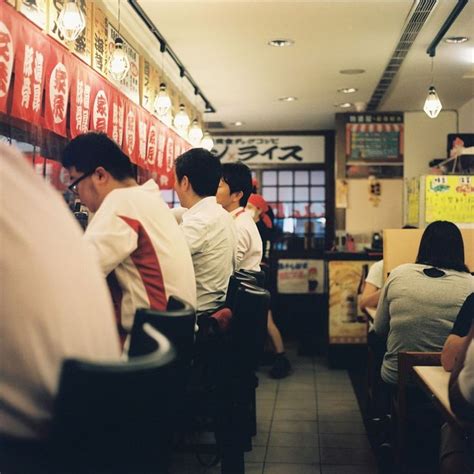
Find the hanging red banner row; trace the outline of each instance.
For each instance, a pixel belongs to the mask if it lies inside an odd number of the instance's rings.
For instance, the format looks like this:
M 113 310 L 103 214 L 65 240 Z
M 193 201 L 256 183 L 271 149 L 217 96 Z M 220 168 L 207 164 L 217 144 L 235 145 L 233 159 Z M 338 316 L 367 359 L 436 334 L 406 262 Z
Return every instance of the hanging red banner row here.
M 173 186 L 173 165 L 175 158 L 191 147 L 185 140 L 144 109 L 134 103 L 89 67 L 73 56 L 62 46 L 47 36 L 4 1 L 0 0 L 0 111 L 49 130 L 61 136 L 73 138 L 88 131 L 102 131 L 119 144 L 134 163 L 148 171 L 164 190 Z M 69 130 L 67 130 L 67 114 L 69 110 Z

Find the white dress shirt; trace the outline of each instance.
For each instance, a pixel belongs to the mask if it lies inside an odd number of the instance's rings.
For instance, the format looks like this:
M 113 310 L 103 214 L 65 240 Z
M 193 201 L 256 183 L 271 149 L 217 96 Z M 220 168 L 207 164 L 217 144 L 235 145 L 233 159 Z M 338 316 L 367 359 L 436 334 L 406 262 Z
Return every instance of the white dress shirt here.
M 228 285 L 229 279 L 235 268 L 235 257 L 237 241 L 237 235 L 233 220 L 229 213 L 223 209 L 221 205 L 217 203 L 215 196 L 211 196 L 203 199 L 183 213 L 181 227 L 191 252 L 196 280 L 197 298 L 197 313 L 212 312 L 224 303 Z
M 104 279 L 91 251 L 82 239 L 82 231 L 60 195 L 40 177 L 36 175 L 24 157 L 10 147 L 0 144 L 0 289 L 0 434 L 28 438 L 45 438 L 49 429 L 63 361 L 68 358 L 86 359 L 92 361 L 119 361 L 120 347 L 110 296 Z
M 234 219 L 237 230 L 238 241 L 237 242 L 236 265 L 236 270 L 245 269 L 243 270 L 259 271 L 263 253 L 263 246 L 261 238 L 251 213 L 242 207 L 237 208 L 229 213 Z

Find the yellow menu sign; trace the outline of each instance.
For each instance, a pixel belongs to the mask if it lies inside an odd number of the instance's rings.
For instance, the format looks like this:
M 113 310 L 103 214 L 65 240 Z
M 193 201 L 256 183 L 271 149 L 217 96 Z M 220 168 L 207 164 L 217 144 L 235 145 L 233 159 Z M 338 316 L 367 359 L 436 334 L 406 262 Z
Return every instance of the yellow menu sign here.
M 425 187 L 425 220 L 429 223 L 438 220 L 446 220 L 458 223 L 474 223 L 474 180 L 472 176 L 426 176 Z
M 416 178 L 406 179 L 407 193 L 407 203 L 406 220 L 406 224 L 414 226 L 419 226 L 419 197 L 420 193 L 419 184 L 419 179 L 415 177 Z

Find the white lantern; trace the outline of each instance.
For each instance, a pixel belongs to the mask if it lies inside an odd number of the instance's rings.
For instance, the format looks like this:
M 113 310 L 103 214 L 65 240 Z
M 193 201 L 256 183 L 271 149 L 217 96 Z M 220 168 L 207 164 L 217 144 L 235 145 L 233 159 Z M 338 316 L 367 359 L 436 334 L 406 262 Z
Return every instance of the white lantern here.
M 160 83 L 160 90 L 155 100 L 154 105 L 155 112 L 161 117 L 167 115 L 172 105 L 171 100 L 167 92 L 167 88 L 165 83 Z
M 431 118 L 436 118 L 439 114 L 442 109 L 442 105 L 434 86 L 430 86 L 427 97 L 425 101 L 423 109 L 427 115 Z
M 130 64 L 128 58 L 123 49 L 124 42 L 123 42 L 122 38 L 118 37 L 115 40 L 115 47 L 113 52 L 110 58 L 109 65 L 109 71 L 111 75 L 116 81 L 120 81 L 125 78 L 130 68 Z
M 61 12 L 58 18 L 58 25 L 59 29 L 66 41 L 72 41 L 76 40 L 84 29 L 86 25 L 84 14 L 74 0 L 67 0 L 64 4 Z

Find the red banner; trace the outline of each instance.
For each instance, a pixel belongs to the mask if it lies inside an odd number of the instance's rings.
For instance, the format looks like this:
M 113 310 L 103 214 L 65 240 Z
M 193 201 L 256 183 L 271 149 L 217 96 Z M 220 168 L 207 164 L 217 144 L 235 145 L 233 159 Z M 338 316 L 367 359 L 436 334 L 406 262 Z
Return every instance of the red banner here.
M 66 116 L 72 73 L 72 68 L 69 53 L 59 48 L 51 47 L 48 59 L 47 57 L 46 72 L 45 105 L 45 110 L 44 127 L 62 136 L 66 136 Z
M 44 85 L 45 65 L 50 52 L 50 42 L 46 40 L 45 36 L 28 22 L 19 25 L 20 29 L 19 33 L 22 40 L 17 42 L 17 47 L 15 63 L 15 78 L 13 90 L 13 102 L 11 114 L 18 118 L 34 124 L 39 124 L 40 120 Z
M 142 175 L 152 176 L 163 189 L 171 189 L 174 181 L 173 167 L 175 157 L 191 148 L 188 143 L 147 111 L 135 104 L 107 81 L 68 52 L 66 48 L 47 36 L 9 5 L 0 0 L 0 111 L 36 125 L 42 126 L 63 136 L 69 135 L 73 138 L 82 133 L 92 130 L 104 132 L 119 144 L 132 161 L 140 167 Z M 70 106 L 69 133 L 67 129 L 67 106 L 69 100 Z M 46 76 L 45 101 L 43 96 Z M 50 168 L 56 171 L 54 164 Z
M 138 125 L 137 108 L 128 100 L 126 100 L 123 144 L 122 148 L 124 152 L 128 155 L 130 159 L 133 163 L 138 164 L 138 135 L 137 131 Z
M 73 139 L 80 134 L 88 132 L 90 128 L 90 118 L 92 105 L 95 73 L 85 66 L 79 61 L 73 61 L 76 63 L 73 72 L 74 79 L 71 84 L 70 109 L 70 134 Z
M 15 48 L 17 39 L 15 33 L 17 28 L 12 28 L 12 19 L 11 15 L 8 15 L 8 10 L 3 7 L 0 10 L 0 112 L 6 113 L 8 93 L 9 92 L 13 69 Z
M 147 146 L 148 134 L 149 120 L 150 114 L 143 109 L 139 109 L 138 114 L 138 162 L 137 164 L 142 167 L 147 167 Z
M 121 148 L 123 143 L 124 128 L 125 112 L 125 104 L 126 98 L 120 93 L 113 89 L 111 92 L 109 112 L 109 119 L 108 134 L 111 139 L 113 139 Z

